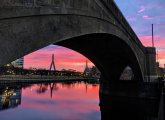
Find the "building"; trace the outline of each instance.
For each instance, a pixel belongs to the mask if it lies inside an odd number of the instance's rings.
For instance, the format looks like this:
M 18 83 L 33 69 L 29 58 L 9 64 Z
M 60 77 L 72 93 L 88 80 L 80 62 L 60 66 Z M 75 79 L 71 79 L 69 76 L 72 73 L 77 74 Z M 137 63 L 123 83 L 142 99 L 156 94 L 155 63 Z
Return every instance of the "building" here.
M 88 67 L 88 62 L 86 60 L 86 64 L 83 74 L 87 76 L 95 77 L 100 78 L 101 73 L 100 72 L 96 66 L 94 66 L 90 67 L 92 68 Z
M 23 68 L 24 64 L 24 57 L 23 57 L 21 58 L 20 58 L 10 63 L 15 67 L 18 68 Z

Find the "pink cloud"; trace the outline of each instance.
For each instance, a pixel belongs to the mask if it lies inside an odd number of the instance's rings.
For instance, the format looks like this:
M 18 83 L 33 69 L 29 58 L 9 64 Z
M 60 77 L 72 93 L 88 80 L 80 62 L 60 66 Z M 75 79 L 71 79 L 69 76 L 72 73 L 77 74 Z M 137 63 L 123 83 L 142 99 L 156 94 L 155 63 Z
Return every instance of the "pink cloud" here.
M 144 16 L 143 17 L 143 18 L 149 20 L 149 19 L 153 19 L 154 18 L 146 15 Z
M 137 12 L 140 13 L 141 13 L 145 11 L 145 7 L 143 6 L 141 6 L 139 11 Z

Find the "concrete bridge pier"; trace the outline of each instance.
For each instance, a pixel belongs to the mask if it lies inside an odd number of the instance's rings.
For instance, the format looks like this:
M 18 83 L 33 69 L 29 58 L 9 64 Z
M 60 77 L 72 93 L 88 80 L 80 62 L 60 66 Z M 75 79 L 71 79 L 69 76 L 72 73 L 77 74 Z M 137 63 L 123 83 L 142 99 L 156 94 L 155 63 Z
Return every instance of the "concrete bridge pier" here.
M 108 63 L 105 61 L 103 65 L 106 65 L 103 68 L 101 77 L 100 78 L 100 92 L 101 94 L 110 95 L 119 95 L 119 97 L 122 93 L 125 96 L 133 96 L 135 97 L 140 96 L 141 86 L 143 83 L 144 82 L 142 76 L 141 72 L 136 62 L 132 60 L 127 59 L 127 57 L 126 57 L 122 59 L 122 57 L 118 57 L 120 58 L 112 59 L 108 60 Z M 130 66 L 132 69 L 134 76 L 132 80 L 120 80 L 120 78 L 124 70 L 127 66 Z
M 108 96 L 100 94 L 100 103 L 101 119 L 104 120 L 118 120 L 122 119 L 133 120 L 157 120 L 158 116 L 158 102 L 154 100 L 148 99 L 139 99 L 126 97 L 114 96 Z
M 157 79 L 156 63 L 156 48 L 154 47 L 148 47 L 144 48 L 146 49 L 146 63 L 147 69 L 146 67 L 147 71 L 147 77 L 146 75 L 145 80 L 147 80 L 147 82 L 152 82 Z

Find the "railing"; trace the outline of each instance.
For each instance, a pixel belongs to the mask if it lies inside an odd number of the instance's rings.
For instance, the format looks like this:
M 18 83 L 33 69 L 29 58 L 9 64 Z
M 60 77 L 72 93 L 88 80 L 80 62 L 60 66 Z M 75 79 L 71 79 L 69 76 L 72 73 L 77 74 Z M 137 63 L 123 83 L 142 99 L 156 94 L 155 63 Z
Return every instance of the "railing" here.
M 114 2 L 113 0 L 101 0 L 101 1 L 106 7 L 113 15 L 116 19 L 117 21 L 118 19 L 118 21 L 125 30 L 129 35 L 135 42 L 142 50 L 145 50 L 144 47 L 135 33 L 127 21 L 122 13 Z

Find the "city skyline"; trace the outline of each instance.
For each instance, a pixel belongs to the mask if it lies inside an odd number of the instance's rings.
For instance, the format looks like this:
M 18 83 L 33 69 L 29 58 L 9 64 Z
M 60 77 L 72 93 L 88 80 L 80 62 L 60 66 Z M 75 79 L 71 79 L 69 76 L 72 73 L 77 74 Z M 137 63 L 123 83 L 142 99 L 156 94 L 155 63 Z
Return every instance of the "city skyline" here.
M 151 25 L 154 24 L 154 36 L 155 46 L 159 52 L 158 57 L 161 66 L 162 68 L 165 61 L 165 41 L 164 43 L 165 37 L 165 19 L 164 21 L 165 15 L 164 13 L 165 9 L 165 2 L 162 0 L 153 1 L 145 0 L 126 0 L 128 1 L 123 3 L 119 0 L 115 0 L 116 3 L 131 26 L 141 41 L 144 46 L 151 46 L 152 44 L 152 34 Z M 25 68 L 33 67 L 40 68 L 45 68 L 49 69 L 49 68 L 51 61 L 51 56 L 54 52 L 55 56 L 55 63 L 57 67 L 58 71 L 59 70 L 63 68 L 70 69 L 74 69 L 78 71 L 83 71 L 85 67 L 85 62 L 87 58 L 74 51 L 68 49 L 63 47 L 50 45 L 38 51 L 32 53 L 26 56 L 25 57 Z M 92 66 L 93 64 L 89 62 L 89 66 Z

